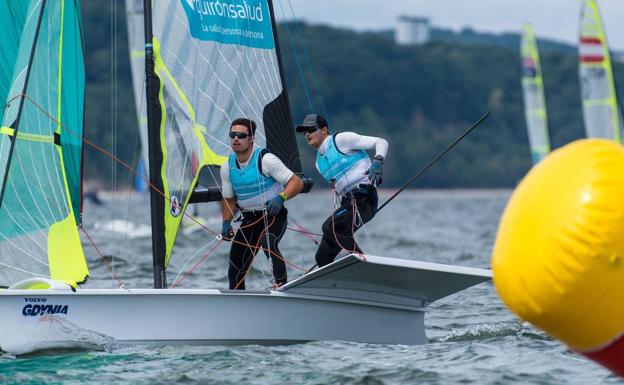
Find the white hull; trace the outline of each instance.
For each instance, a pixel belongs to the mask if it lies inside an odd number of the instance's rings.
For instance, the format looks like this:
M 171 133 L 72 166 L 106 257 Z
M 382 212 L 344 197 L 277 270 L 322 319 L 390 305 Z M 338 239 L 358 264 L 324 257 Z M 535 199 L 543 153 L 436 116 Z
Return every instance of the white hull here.
M 366 269 L 371 268 L 378 273 L 376 277 L 384 280 L 384 268 L 391 272 L 397 269 L 435 278 L 429 282 L 432 287 L 438 286 L 440 273 L 456 278 L 471 277 L 479 282 L 488 280 L 489 271 L 473 275 L 409 268 L 387 264 L 397 260 L 401 265 L 413 262 L 376 257 L 382 264 L 371 262 L 362 257 L 351 256 L 292 282 L 279 291 L 251 292 L 220 290 L 166 289 L 80 289 L 75 292 L 52 290 L 5 290 L 0 293 L 0 348 L 11 353 L 22 354 L 43 349 L 77 347 L 95 347 L 110 344 L 188 344 L 199 345 L 264 344 L 287 344 L 318 340 L 342 340 L 371 343 L 398 344 L 421 344 L 426 342 L 424 323 L 425 306 L 441 294 L 437 287 L 428 299 L 425 287 L 420 292 L 402 293 L 400 287 L 411 286 L 402 279 L 379 288 L 374 281 L 346 280 L 340 275 L 357 276 L 350 268 L 364 273 L 362 278 L 366 278 Z M 415 279 L 410 284 L 419 284 Z M 462 288 L 469 286 L 467 281 Z

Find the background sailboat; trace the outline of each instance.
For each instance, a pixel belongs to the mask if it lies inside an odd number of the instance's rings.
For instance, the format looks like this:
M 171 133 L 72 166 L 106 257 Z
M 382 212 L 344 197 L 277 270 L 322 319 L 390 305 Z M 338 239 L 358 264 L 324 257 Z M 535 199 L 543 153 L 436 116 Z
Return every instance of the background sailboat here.
M 605 30 L 596 0 L 583 0 L 580 19 L 579 48 L 579 69 L 584 120 L 587 136 L 610 139 L 622 143 L 622 118 L 618 105 L 611 61 Z
M 521 45 L 522 69 L 522 82 L 524 101 L 525 116 L 526 120 L 532 159 L 535 165 L 546 156 L 550 151 L 550 143 L 548 133 L 548 123 L 540 60 L 535 37 L 532 26 L 527 23 L 524 27 Z

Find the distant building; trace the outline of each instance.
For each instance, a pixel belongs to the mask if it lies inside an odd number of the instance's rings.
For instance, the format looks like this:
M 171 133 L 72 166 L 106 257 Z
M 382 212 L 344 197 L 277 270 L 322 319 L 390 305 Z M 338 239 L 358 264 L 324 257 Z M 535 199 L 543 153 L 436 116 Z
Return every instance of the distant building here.
M 612 61 L 618 63 L 624 63 L 624 52 L 615 52 L 613 51 L 611 52 L 612 56 Z
M 421 45 L 427 43 L 430 39 L 430 22 L 428 18 L 404 16 L 400 16 L 398 21 L 398 25 L 395 34 L 395 40 L 397 44 L 404 45 Z

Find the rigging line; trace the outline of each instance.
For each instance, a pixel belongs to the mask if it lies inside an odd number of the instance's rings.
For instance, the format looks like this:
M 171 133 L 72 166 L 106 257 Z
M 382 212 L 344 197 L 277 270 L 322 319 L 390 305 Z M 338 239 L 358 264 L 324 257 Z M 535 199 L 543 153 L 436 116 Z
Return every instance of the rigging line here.
M 313 105 L 308 89 L 307 84 L 296 49 L 288 24 L 288 20 L 284 24 L 291 47 L 295 60 L 296 65 L 298 70 L 303 87 L 308 106 L 311 113 L 314 109 Z M 283 1 L 279 0 L 280 9 L 285 20 L 286 19 L 286 15 L 283 9 L 282 2 Z
M 489 117 L 490 113 L 487 112 L 469 128 L 462 133 L 458 138 L 437 155 L 429 162 L 413 177 L 388 199 L 377 209 L 377 213 L 387 205 L 391 201 L 411 184 L 415 180 L 423 174 L 434 164 L 447 153 L 466 136 L 482 123 L 485 119 Z
M 239 244 L 247 247 L 251 249 L 257 248 L 258 243 L 254 246 L 250 244 L 244 233 L 240 232 L 245 242 L 236 241 L 233 237 L 230 241 L 233 243 Z M 282 260 L 288 265 L 299 270 L 306 271 L 306 269 L 300 266 L 295 265 L 287 260 L 278 253 L 272 253 Z M 184 215 L 187 215 L 193 221 L 208 231 L 214 234 L 218 235 L 219 234 L 209 229 L 190 215 L 185 211 Z M 266 217 L 266 213 L 254 222 L 250 224 L 243 226 L 239 226 L 239 230 L 252 226 L 262 220 Z M 216 179 L 210 166 L 208 169 L 214 181 Z M 223 196 L 223 193 L 221 185 L 218 185 L 219 190 Z M 236 215 L 230 208 L 230 213 L 234 216 Z M 267 252 L 267 248 L 261 247 L 264 252 Z M 257 253 L 258 250 L 254 251 Z
M 112 134 L 112 139 L 111 137 L 113 153 L 117 156 L 118 154 L 117 141 L 118 134 L 117 117 L 117 51 L 117 1 L 112 1 L 111 4 L 112 9 L 111 16 L 111 90 Z M 112 190 L 114 194 L 117 189 L 117 171 L 114 160 L 111 160 L 111 168 Z M 115 276 L 115 256 L 111 255 L 111 264 L 113 276 Z M 115 221 L 111 221 L 111 226 L 114 233 L 115 231 Z
M 257 248 L 258 243 L 253 247 L 249 242 L 249 240 L 245 236 L 243 232 L 241 234 L 246 242 L 240 242 L 233 239 L 229 240 L 233 243 L 235 243 L 251 248 L 249 249 Z M 273 251 L 272 253 L 287 264 L 299 270 L 306 271 L 303 267 L 298 266 L 290 262 L 283 257 L 277 253 Z M 266 211 L 260 218 L 253 222 L 244 226 L 239 226 L 239 230 L 252 226 L 259 222 L 267 217 Z M 189 215 L 189 217 L 199 225 L 205 228 L 209 231 L 212 232 L 212 231 L 208 229 L 199 222 L 196 219 Z M 271 253 L 270 248 L 261 247 L 262 251 Z M 216 179 L 211 168 L 208 169 L 214 181 Z M 222 187 L 219 184 L 218 187 L 222 195 L 223 195 Z M 235 213 L 230 210 L 231 215 L 235 217 Z M 188 215 L 186 211 L 184 215 Z M 265 222 L 265 224 L 265 230 L 267 227 Z
M 283 126 L 291 130 L 293 129 L 292 124 L 292 117 L 289 105 L 288 93 L 283 63 L 281 55 L 281 49 L 278 35 L 277 24 L 275 16 L 275 11 L 273 1 L 268 2 L 271 27 L 274 43 L 274 51 L 270 52 L 271 61 L 273 65 L 273 68 L 277 68 L 277 71 L 273 73 L 278 76 L 276 80 L 281 87 L 281 95 L 285 96 L 283 99 L 284 103 L 279 103 L 277 106 L 282 108 L 283 113 L 279 116 L 282 120 Z M 287 150 L 295 148 L 295 154 L 297 151 L 297 144 L 295 136 L 291 134 L 287 134 L 283 141 Z M 265 66 L 267 65 L 265 61 Z
M 62 126 L 68 133 L 78 138 L 86 144 L 107 156 L 112 158 L 116 162 L 121 165 L 133 174 L 133 175 L 138 176 L 145 181 L 148 186 L 166 200 L 170 202 L 170 198 L 165 195 L 162 191 L 152 184 L 150 180 L 136 172 L 131 166 L 108 151 L 98 145 L 83 137 L 67 127 L 65 124 L 60 122 L 46 111 L 29 96 L 24 94 L 23 97 L 30 100 L 36 108 L 41 111 L 51 119 Z M 218 235 L 219 233 L 210 229 L 189 214 L 185 212 L 184 215 L 187 216 L 197 224 L 212 234 Z M 254 247 L 248 243 L 245 243 L 232 240 L 232 241 L 249 247 Z M 298 266 L 297 268 L 304 270 L 306 270 Z M 212 170 L 209 169 L 212 175 Z M 18 97 L 16 95 L 13 99 Z M 287 260 L 286 263 L 290 264 Z M 221 187 L 219 187 L 220 191 Z
M 261 168 L 260 171 L 257 175 L 257 182 L 260 189 L 260 195 L 262 198 L 261 207 L 264 212 L 263 217 L 263 222 L 265 230 L 265 243 L 268 250 L 267 259 L 268 268 L 272 276 L 274 276 L 272 270 L 270 234 L 269 229 L 268 219 L 269 215 L 266 206 L 266 201 L 264 201 L 266 195 L 266 190 L 261 182 L 261 178 L 264 176 L 264 172 Z M 263 155 L 261 150 L 258 156 L 260 157 L 259 162 L 261 164 L 263 164 Z M 264 271 L 265 270 L 261 270 L 264 277 L 267 282 L 269 282 Z M 275 217 L 273 217 L 273 222 L 275 221 Z M 276 184 L 280 182 L 275 181 Z
M 301 225 L 298 222 L 292 215 L 289 215 L 290 219 L 292 219 L 293 223 L 298 227 L 298 229 L 287 227 L 285 228 L 288 230 L 294 231 L 302 234 L 312 241 L 315 245 L 319 245 L 318 241 L 313 237 L 312 236 L 312 235 L 321 236 L 323 236 L 322 235 L 310 232 Z
M 241 284 L 245 279 L 251 270 L 253 265 L 253 263 L 257 254 L 262 237 L 264 234 L 268 229 L 269 228 L 265 227 L 259 237 L 257 242 L 253 249 L 251 249 L 252 253 L 250 264 L 242 278 L 236 284 L 234 290 L 238 289 Z M 270 226 L 274 223 L 275 219 L 274 217 L 272 221 L 269 226 Z
M 143 156 L 143 149 L 140 143 L 140 136 L 142 115 L 141 111 L 142 111 L 144 101 L 143 97 L 145 94 L 145 80 L 142 83 L 142 90 L 137 113 L 138 118 L 139 116 L 137 129 L 135 136 L 135 142 L 134 147 L 135 153 L 138 152 L 139 162 L 143 162 L 146 169 L 148 167 Z M 124 242 L 128 242 L 128 228 L 130 213 L 130 209 L 133 199 L 135 195 L 135 189 L 132 189 L 129 197 L 126 212 L 126 223 L 124 233 Z M 131 185 L 130 183 L 133 178 L 131 173 L 128 173 L 128 183 Z
M 204 250 L 211 246 L 214 243 L 218 241 L 218 240 L 219 239 L 215 238 L 209 242 L 205 245 L 201 247 L 193 254 L 187 260 L 179 270 L 179 271 L 175 278 L 171 287 L 174 287 L 179 278 L 183 273 L 189 263 L 198 255 Z
M 114 266 L 111 266 L 111 264 L 99 249 L 91 237 L 84 228 L 84 226 L 81 226 L 80 229 L 85 235 L 89 241 L 107 267 L 111 273 L 112 280 L 117 281 L 117 287 L 119 288 L 123 288 L 124 284 L 118 277 L 115 273 Z
M 225 241 L 220 240 L 217 244 L 213 246 L 211 250 L 209 250 L 205 256 L 199 261 L 186 273 L 179 278 L 180 274 L 179 273 L 173 283 L 169 288 L 172 289 L 179 285 L 183 281 L 197 269 L 206 259 L 209 256 Z M 203 249 L 207 247 L 212 243 L 216 241 L 216 239 L 209 243 L 209 244 L 202 248 Z M 196 256 L 200 252 L 198 251 L 189 261 Z M 179 270 L 182 272 L 184 269 Z
M 248 247 L 252 247 L 249 241 L 243 232 L 241 232 L 241 236 L 242 236 L 244 241 L 244 245 Z M 230 207 L 228 203 L 225 205 L 234 219 L 236 217 L 235 213 Z M 209 166 L 208 169 L 212 177 L 215 182 L 217 180 L 214 175 L 212 170 Z M 206 227 L 194 218 L 192 216 L 191 219 L 201 226 L 205 228 Z M 255 224 L 257 221 L 249 225 L 243 226 L 239 226 L 239 231 L 244 228 Z M 217 185 L 222 196 L 223 197 L 223 191 L 221 185 Z M 239 241 L 235 241 L 234 237 L 232 237 L 231 242 L 234 243 L 239 243 Z M 215 233 L 218 237 L 219 233 Z M 206 228 L 209 232 L 211 230 Z M 185 210 L 185 215 L 187 214 Z M 262 219 L 261 217 L 258 221 Z M 223 208 L 223 202 L 222 205 Z M 229 163 L 229 158 L 228 161 Z
M 313 84 L 316 90 L 323 113 L 324 117 L 326 118 L 329 125 L 331 126 L 331 122 L 330 120 L 328 111 L 324 102 L 316 76 L 311 63 L 302 33 L 293 8 L 291 0 L 288 1 L 293 18 L 296 32 L 299 36 L 299 42 L 302 49 L 303 49 L 304 57 L 310 70 L 309 72 L 312 76 Z
M 335 242 L 340 248 L 344 250 L 349 251 L 349 249 L 348 249 L 341 244 L 336 233 L 335 226 L 335 213 L 334 211 L 331 215 L 332 223 L 332 230 Z M 353 238 L 354 250 L 350 252 L 354 253 L 361 254 L 363 253 L 355 251 L 356 245 L 354 235 L 353 226 L 352 229 L 352 236 Z M 332 189 L 335 195 L 337 193 L 336 192 L 335 188 L 332 188 Z M 352 211 L 353 209 L 353 202 L 352 204 Z
M 377 253 L 375 245 L 372 241 L 372 240 L 367 230 L 364 222 L 360 212 L 356 205 L 356 212 L 358 219 L 359 217 L 360 228 L 364 230 L 363 231 L 367 239 L 369 247 L 370 247 L 375 255 L 377 255 Z
M 306 235 L 306 234 L 309 235 L 322 236 L 322 234 L 311 232 L 307 230 L 304 228 L 300 229 L 296 229 L 291 227 L 286 228 L 291 231 L 297 232 Z M 300 227 L 302 226 L 298 225 L 296 225 Z M 315 239 L 314 242 L 317 242 Z

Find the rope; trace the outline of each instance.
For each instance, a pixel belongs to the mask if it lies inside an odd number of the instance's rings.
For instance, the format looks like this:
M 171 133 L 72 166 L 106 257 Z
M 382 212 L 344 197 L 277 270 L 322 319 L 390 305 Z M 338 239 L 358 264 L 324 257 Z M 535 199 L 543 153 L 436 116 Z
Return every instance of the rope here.
M 324 102 L 316 76 L 314 71 L 312 65 L 303 37 L 299 24 L 295 21 L 295 29 L 299 37 L 299 42 L 302 49 L 303 49 L 304 57 L 307 63 L 312 79 L 323 112 L 323 116 L 326 118 L 329 125 L 331 128 L 331 122 L 328 111 Z M 293 20 L 297 20 L 292 4 L 290 0 L 288 2 L 293 18 Z
M 183 275 L 172 284 L 170 288 L 174 288 L 178 285 L 191 274 L 212 254 L 223 242 L 221 239 L 213 248 L 209 250 L 207 254 L 191 268 L 188 272 Z
M 113 268 L 110 263 L 104 256 L 94 242 L 90 236 L 83 227 L 80 227 L 80 229 L 85 235 L 100 257 L 104 262 L 108 268 L 111 273 L 112 279 L 117 281 L 118 285 L 119 288 L 123 288 L 124 284 L 116 275 Z

